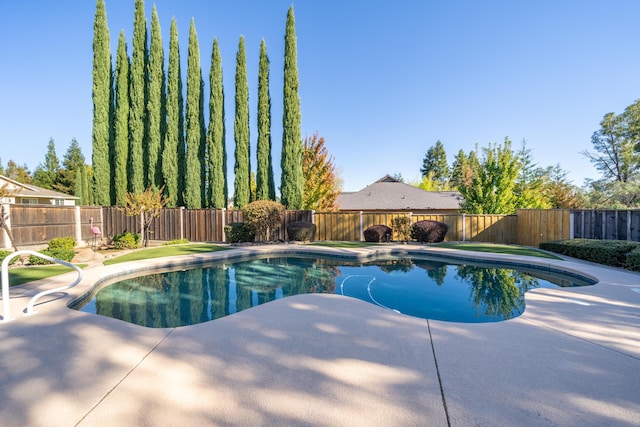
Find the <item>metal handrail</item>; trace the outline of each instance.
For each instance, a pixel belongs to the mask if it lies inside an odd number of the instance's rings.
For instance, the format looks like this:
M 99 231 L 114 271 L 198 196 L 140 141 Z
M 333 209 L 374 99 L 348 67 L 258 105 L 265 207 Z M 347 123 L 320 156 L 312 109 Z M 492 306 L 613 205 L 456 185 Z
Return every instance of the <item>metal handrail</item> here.
M 25 315 L 31 315 L 36 313 L 33 307 L 38 299 L 45 295 L 68 289 L 78 284 L 82 279 L 82 270 L 77 266 L 65 261 L 57 259 L 35 251 L 29 250 L 19 250 L 9 255 L 3 260 L 2 265 L 1 278 L 2 284 L 3 316 L 1 322 L 6 322 L 14 319 L 10 315 L 9 282 L 8 267 L 10 260 L 20 255 L 27 254 L 42 258 L 55 263 L 61 264 L 76 270 L 78 276 L 75 281 L 68 285 L 65 285 L 54 289 L 43 291 L 32 297 L 27 306 Z

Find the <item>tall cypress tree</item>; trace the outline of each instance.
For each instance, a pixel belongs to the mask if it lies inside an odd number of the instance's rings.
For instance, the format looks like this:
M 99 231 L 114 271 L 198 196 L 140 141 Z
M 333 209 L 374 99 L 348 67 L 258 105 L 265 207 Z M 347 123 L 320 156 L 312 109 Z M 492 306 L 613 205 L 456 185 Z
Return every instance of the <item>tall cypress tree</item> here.
M 302 148 L 300 103 L 298 93 L 297 46 L 293 5 L 288 10 L 285 37 L 284 75 L 283 106 L 283 132 L 281 164 L 282 173 L 281 178 L 281 202 L 288 209 L 301 209 L 303 201 L 303 189 L 304 183 L 302 169 Z
M 167 100 L 166 104 L 167 116 L 167 121 L 162 160 L 162 167 L 165 186 L 165 192 L 168 199 L 167 207 L 175 207 L 183 205 L 185 163 L 184 126 L 184 111 L 180 62 L 177 26 L 175 19 L 172 19 L 170 33 L 169 59 L 167 85 Z
M 271 102 L 269 88 L 269 60 L 267 55 L 266 44 L 262 38 L 260 49 L 259 69 L 258 80 L 258 96 L 257 119 L 258 132 L 257 149 L 256 200 L 275 200 L 275 185 L 274 181 L 271 148 L 272 144 L 271 137 Z
M 208 166 L 208 206 L 215 208 L 225 208 L 227 200 L 226 163 L 225 131 L 224 120 L 224 99 L 222 65 L 221 57 L 217 38 L 214 38 L 212 53 L 210 75 L 210 80 L 209 125 L 207 139 L 209 168 Z
M 188 54 L 186 115 L 186 161 L 184 202 L 187 208 L 202 208 L 202 170 L 201 166 L 202 132 L 200 121 L 203 113 L 201 109 L 202 101 L 202 81 L 200 63 L 200 54 L 194 20 L 192 18 L 190 28 Z
M 240 36 L 236 60 L 235 97 L 235 113 L 234 128 L 235 150 L 235 163 L 234 172 L 235 176 L 234 185 L 234 207 L 240 209 L 250 202 L 250 184 L 251 180 L 250 169 L 250 151 L 249 128 L 249 100 L 248 83 L 246 67 L 246 55 L 244 37 Z
M 118 206 L 124 206 L 126 202 L 126 197 L 128 186 L 127 168 L 129 152 L 128 128 L 129 108 L 129 59 L 127 55 L 124 30 L 122 30 L 119 37 L 117 52 L 115 77 L 116 81 L 115 110 L 114 140 L 113 161 L 113 203 Z
M 110 173 L 110 153 L 109 155 L 111 115 L 112 110 L 111 101 L 112 66 L 111 61 L 109 33 L 104 0 L 97 0 L 94 27 L 93 52 L 93 69 L 92 73 L 93 85 L 92 91 L 93 109 L 92 152 L 92 161 L 94 169 L 94 175 L 95 200 L 98 205 L 110 205 L 111 200 L 110 193 L 111 178 Z
M 148 99 L 147 104 L 148 128 L 146 162 L 146 188 L 160 188 L 162 184 L 161 155 L 166 125 L 164 58 L 161 31 L 157 11 L 154 4 L 152 11 L 151 37 L 149 58 Z
M 140 194 L 144 189 L 144 151 L 146 110 L 147 54 L 147 37 L 146 20 L 144 12 L 144 0 L 136 0 L 134 18 L 133 50 L 131 63 L 130 114 L 129 124 L 130 128 L 129 181 L 129 191 Z

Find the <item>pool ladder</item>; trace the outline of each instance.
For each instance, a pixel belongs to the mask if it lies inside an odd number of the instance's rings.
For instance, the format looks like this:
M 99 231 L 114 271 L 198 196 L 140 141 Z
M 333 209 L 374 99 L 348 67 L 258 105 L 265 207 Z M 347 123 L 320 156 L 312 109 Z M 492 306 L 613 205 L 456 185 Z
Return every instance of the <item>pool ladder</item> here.
M 36 313 L 34 306 L 36 301 L 43 296 L 71 288 L 79 283 L 82 279 L 82 270 L 77 266 L 65 261 L 57 259 L 35 251 L 29 250 L 19 250 L 9 255 L 3 260 L 2 265 L 1 277 L 3 308 L 1 323 L 4 323 L 14 319 L 10 315 L 9 280 L 8 267 L 11 260 L 16 257 L 24 254 L 28 254 L 34 256 L 75 269 L 78 275 L 75 281 L 70 284 L 59 287 L 54 289 L 43 291 L 32 297 L 27 306 L 25 315 L 31 315 Z

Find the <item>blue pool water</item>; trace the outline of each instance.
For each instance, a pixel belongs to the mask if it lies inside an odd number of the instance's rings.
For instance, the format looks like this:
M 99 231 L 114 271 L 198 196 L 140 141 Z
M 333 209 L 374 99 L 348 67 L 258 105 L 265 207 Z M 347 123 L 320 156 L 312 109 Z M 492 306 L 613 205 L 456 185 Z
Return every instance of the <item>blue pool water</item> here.
M 459 322 L 494 322 L 516 317 L 524 311 L 525 305 L 524 295 L 527 290 L 542 287 L 576 286 L 591 285 L 593 281 L 558 272 L 485 264 L 462 264 L 452 260 L 411 258 L 396 258 L 367 262 L 330 258 L 313 258 L 290 256 L 244 260 L 187 270 L 160 273 L 125 279 L 103 287 L 96 293 L 74 307 L 82 311 L 104 315 L 147 327 L 177 327 L 205 322 L 284 297 L 308 293 L 334 293 L 356 298 L 404 314 L 423 318 Z

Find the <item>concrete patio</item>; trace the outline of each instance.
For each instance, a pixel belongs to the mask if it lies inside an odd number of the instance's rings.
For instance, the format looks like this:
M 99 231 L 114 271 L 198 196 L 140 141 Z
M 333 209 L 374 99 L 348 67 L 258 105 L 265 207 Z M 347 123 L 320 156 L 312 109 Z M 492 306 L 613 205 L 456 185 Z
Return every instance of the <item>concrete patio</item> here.
M 151 329 L 67 308 L 67 304 L 88 290 L 99 279 L 133 270 L 168 266 L 167 260 L 150 260 L 111 266 L 94 265 L 85 269 L 83 282 L 66 292 L 43 298 L 34 316 L 22 316 L 30 295 L 73 280 L 75 273 L 11 288 L 12 321 L 0 324 L 0 424 L 4 426 L 303 426 L 638 426 L 640 415 L 640 274 L 569 259 L 563 261 L 398 245 L 349 250 L 282 245 L 240 249 L 171 259 L 171 266 L 258 251 L 264 253 L 296 251 L 369 255 L 380 253 L 424 252 L 487 259 L 507 259 L 538 265 L 557 266 L 600 279 L 597 285 L 579 288 L 537 289 L 527 293 L 525 314 L 504 322 L 467 324 L 413 318 L 344 296 L 312 294 L 286 298 L 203 324 L 170 329 Z

